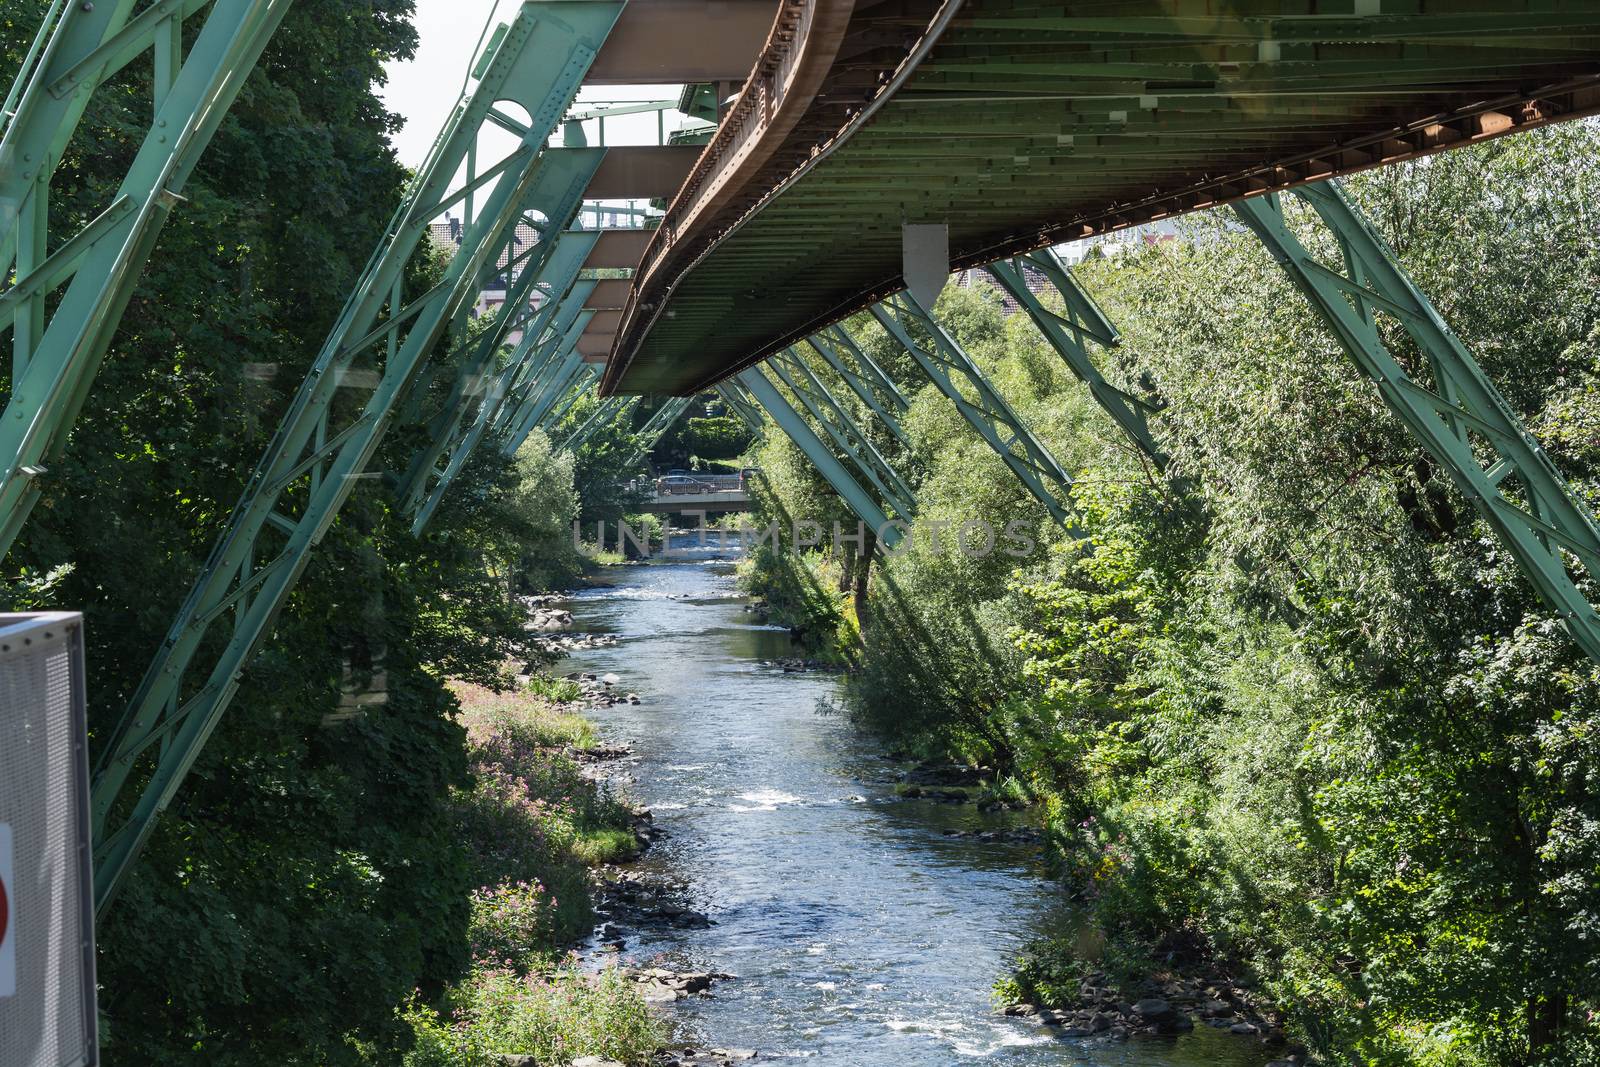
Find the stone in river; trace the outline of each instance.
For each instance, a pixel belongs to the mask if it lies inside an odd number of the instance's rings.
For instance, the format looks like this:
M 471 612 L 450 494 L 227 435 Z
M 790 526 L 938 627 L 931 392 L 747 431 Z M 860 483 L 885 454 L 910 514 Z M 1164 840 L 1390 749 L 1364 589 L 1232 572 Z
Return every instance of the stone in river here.
M 1152 997 L 1139 1000 L 1132 1007 L 1133 1013 L 1138 1015 L 1147 1020 L 1154 1021 L 1164 1019 L 1174 1013 L 1170 1004 L 1165 999 Z

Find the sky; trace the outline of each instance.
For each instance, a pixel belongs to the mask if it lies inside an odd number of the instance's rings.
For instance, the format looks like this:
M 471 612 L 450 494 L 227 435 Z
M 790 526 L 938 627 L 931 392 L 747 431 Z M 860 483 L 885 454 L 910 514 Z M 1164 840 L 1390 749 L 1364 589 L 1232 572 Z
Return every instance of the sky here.
M 406 125 L 393 137 L 401 163 L 414 168 L 422 162 L 438 131 L 458 98 L 479 38 L 492 11 L 500 22 L 511 21 L 521 0 L 416 0 L 415 22 L 420 39 L 416 56 L 411 62 L 387 64 L 388 83 L 381 94 L 388 108 L 404 117 Z M 677 95 L 676 86 L 608 86 L 579 92 L 579 100 L 665 99 Z M 655 119 L 647 118 L 629 124 L 622 120 L 607 123 L 608 144 L 624 139 L 637 143 L 655 143 Z M 669 117 L 669 130 L 676 123 Z

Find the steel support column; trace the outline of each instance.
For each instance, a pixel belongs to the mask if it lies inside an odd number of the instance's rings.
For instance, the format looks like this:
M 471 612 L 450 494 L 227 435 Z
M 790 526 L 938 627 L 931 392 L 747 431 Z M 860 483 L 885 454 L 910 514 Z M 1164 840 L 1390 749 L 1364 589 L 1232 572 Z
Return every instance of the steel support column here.
M 563 233 L 538 264 L 540 276 L 534 275 L 535 261 L 531 260 L 506 300 L 503 321 L 483 339 L 491 346 L 490 355 L 469 372 L 478 384 L 468 385 L 466 367 L 431 428 L 431 439 L 412 464 L 404 495 L 406 509 L 414 511 L 413 532 L 420 533 L 492 423 L 522 367 L 537 358 L 536 340 L 549 328 L 598 235 Z M 523 336 L 498 374 L 489 375 L 492 357 L 499 352 L 503 337 L 518 323 L 524 330 Z M 538 310 L 514 317 L 511 309 L 521 307 L 537 291 L 544 299 Z M 479 398 L 470 423 L 465 419 L 472 394 Z M 447 457 L 442 471 L 436 467 L 441 456 Z M 553 225 L 545 232 L 558 232 Z
M 1059 524 L 1071 524 L 1070 477 L 993 386 L 967 353 L 909 293 L 898 293 L 871 307 L 870 311 L 896 341 L 911 354 L 920 367 Z M 916 325 L 929 339 L 927 345 L 916 341 L 909 329 Z M 969 387 L 975 399 L 969 401 L 960 386 Z
M 899 517 L 909 519 L 915 512 L 915 494 L 894 468 L 886 460 L 805 362 L 791 348 L 775 353 L 765 363 L 824 430 L 834 443 L 866 477 Z
M 840 324 L 806 338 L 807 342 L 903 445 L 909 446 L 910 442 L 897 418 L 909 408 L 909 402 L 894 383 L 854 340 Z M 840 354 L 841 349 L 850 352 L 857 365 L 853 368 Z
M 58 20 L 41 28 L 31 67 L 26 62 L 7 103 L 16 105 L 0 139 L 0 280 L 15 266 L 15 281 L 0 297 L 0 329 L 13 325 L 14 356 L 10 395 L 0 419 L 0 557 L 7 553 L 41 492 L 41 480 L 62 452 L 129 299 L 188 178 L 289 7 L 291 0 L 217 0 L 182 63 L 174 45 L 182 19 L 202 6 L 192 0 L 162 0 L 129 21 L 133 0 L 105 0 L 100 4 L 70 2 L 54 7 Z M 47 246 L 49 182 L 96 87 L 153 45 L 158 59 L 154 119 L 115 196 L 102 212 L 53 250 Z M 48 295 L 70 280 L 53 313 L 46 315 Z
M 866 492 L 809 426 L 806 420 L 789 403 L 759 367 L 752 367 L 735 376 L 738 384 L 750 392 L 777 426 L 785 433 L 853 512 L 875 533 L 877 541 L 886 548 L 894 548 L 904 536 L 901 528 L 890 520 L 870 494 Z
M 515 451 L 536 422 L 535 411 L 551 384 L 551 373 L 557 370 L 574 351 L 578 340 L 596 312 L 583 306 L 596 284 L 593 280 L 575 283 L 557 309 L 547 328 L 539 338 L 536 352 L 517 376 L 490 424 L 489 431 L 500 440 L 502 453 L 508 456 Z
M 748 394 L 737 380 L 730 378 L 714 387 L 719 396 L 728 407 L 746 426 L 758 441 L 764 438 L 766 425 L 756 401 Z
M 693 401 L 693 397 L 679 397 L 673 396 L 666 399 L 660 408 L 656 410 L 638 432 L 641 443 L 625 466 L 633 466 L 641 462 L 664 434 L 678 419 Z
M 103 744 L 92 789 L 97 906 L 104 908 L 231 702 L 246 669 L 322 537 L 372 460 L 402 400 L 455 316 L 473 301 L 517 221 L 528 211 L 552 212 L 564 200 L 567 174 L 540 165 L 540 153 L 622 6 L 609 0 L 575 0 L 558 4 L 525 4 L 476 69 L 477 84 L 451 115 L 267 450 L 118 727 Z M 440 283 L 402 309 L 392 295 L 439 204 L 454 202 L 454 178 L 500 99 L 514 99 L 534 117 L 533 125 L 490 180 L 482 181 L 483 199 Z M 394 341 L 373 393 L 360 413 L 334 428 L 333 394 L 355 356 L 381 341 Z M 213 623 L 232 612 L 232 632 L 207 641 Z M 131 805 L 118 799 L 129 779 L 141 784 Z M 390 318 L 379 322 L 386 302 Z
M 463 360 L 447 397 L 429 427 L 429 442 L 413 460 L 399 493 L 404 511 L 415 512 L 436 489 L 454 475 L 476 445 L 479 435 L 472 432 L 475 421 L 462 428 L 474 397 L 480 411 L 503 400 L 504 392 L 499 390 L 504 375 L 492 372 L 506 338 L 516 326 L 524 327 L 523 341 L 542 327 L 543 314 L 524 310 L 536 292 L 542 292 L 545 300 L 539 311 L 553 310 L 551 289 L 559 282 L 558 296 L 564 294 L 595 244 L 598 234 L 563 233 L 561 227 L 581 207 L 582 193 L 601 158 L 589 152 L 570 157 L 548 152 L 541 166 L 573 169 L 572 203 L 538 229 L 539 239 L 522 261 L 518 278 L 509 286 L 497 321 L 476 343 L 472 354 Z M 525 349 L 514 353 L 505 371 L 514 369 Z M 448 456 L 446 474 L 436 469 L 441 458 Z M 546 271 L 551 275 L 543 290 L 539 288 Z M 464 452 L 456 447 L 471 438 Z
M 628 417 L 641 398 L 614 395 L 602 399 L 586 419 L 560 445 L 558 450 L 576 453 L 589 438 L 602 427 Z
M 546 421 L 551 428 L 558 427 L 566 416 L 584 394 L 588 387 L 598 379 L 598 373 L 592 365 L 585 363 L 580 366 L 566 393 L 549 415 Z
M 1087 342 L 1091 340 L 1109 349 L 1119 343 L 1119 333 L 1050 248 L 1011 259 L 994 262 L 985 268 L 1015 300 L 1071 370 L 1087 386 L 1094 399 L 1162 473 L 1170 459 L 1157 443 L 1148 425 L 1148 417 L 1161 409 L 1161 404 L 1126 391 L 1107 381 L 1089 354 Z M 1047 309 L 1027 285 L 1027 270 L 1038 270 L 1063 298 L 1064 314 Z
M 1333 181 L 1294 190 L 1338 240 L 1343 262 L 1332 268 L 1311 255 L 1291 231 L 1276 193 L 1237 203 L 1234 209 L 1299 287 L 1360 369 L 1373 381 L 1388 407 L 1452 478 L 1512 554 L 1543 600 L 1561 617 L 1576 641 L 1593 658 L 1600 661 L 1600 615 L 1574 583 L 1563 550 L 1593 578 L 1600 578 L 1600 536 L 1586 507 L 1572 495 L 1563 476 L 1436 310 L 1407 275 L 1384 240 Z M 1374 317 L 1379 310 L 1394 318 L 1431 365 L 1432 388 L 1421 385 L 1406 372 L 1385 344 Z

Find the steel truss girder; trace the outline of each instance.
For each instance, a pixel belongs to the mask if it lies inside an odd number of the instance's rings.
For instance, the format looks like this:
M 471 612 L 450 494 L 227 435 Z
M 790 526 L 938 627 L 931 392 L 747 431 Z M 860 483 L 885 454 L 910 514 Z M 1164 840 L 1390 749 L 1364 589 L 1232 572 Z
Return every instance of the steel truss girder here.
M 538 408 L 552 384 L 552 373 L 559 371 L 574 352 L 578 340 L 596 312 L 583 306 L 597 282 L 580 280 L 570 288 L 539 338 L 535 353 L 519 373 L 490 425 L 490 431 L 500 439 L 502 453 L 508 456 L 515 452 L 537 421 Z
M 582 363 L 562 399 L 550 413 L 546 421 L 550 427 L 557 427 L 584 394 L 587 388 L 597 380 L 598 374 L 591 364 Z
M 0 280 L 15 266 L 15 282 L 0 297 L 0 329 L 12 325 L 14 352 L 10 396 L 0 417 L 0 557 L 8 552 L 41 492 L 40 479 L 61 454 L 137 281 L 187 180 L 290 5 L 291 0 L 216 0 L 185 59 L 181 54 L 181 21 L 200 6 L 193 0 L 162 0 L 129 22 L 132 0 L 107 0 L 101 4 L 65 3 L 53 28 L 41 27 L 37 64 L 20 72 L 15 111 L 0 140 Z M 152 45 L 156 57 L 155 117 L 116 195 L 102 213 L 52 251 L 47 247 L 49 182 L 96 87 Z M 54 311 L 46 317 L 48 295 L 71 279 Z
M 897 417 L 908 409 L 909 403 L 894 383 L 855 341 L 842 326 L 836 325 L 807 338 L 807 342 L 902 444 L 909 447 L 910 442 Z M 851 352 L 859 371 L 838 354 L 841 348 Z
M 536 356 L 535 340 L 541 336 L 573 283 L 599 236 L 556 229 L 564 215 L 556 217 L 540 233 L 540 244 L 547 244 L 545 257 L 531 257 L 509 291 L 497 325 L 482 338 L 474 357 L 464 362 L 444 406 L 430 427 L 430 441 L 414 460 L 402 492 L 405 509 L 414 512 L 413 532 L 420 533 L 480 442 L 524 364 Z M 508 333 L 520 324 L 525 333 L 498 374 L 489 373 Z M 581 205 L 581 193 L 599 162 L 599 156 L 587 156 L 580 166 L 579 202 L 570 208 L 574 214 Z M 521 310 L 537 291 L 544 299 L 538 310 L 526 315 Z M 466 418 L 472 399 L 478 400 L 470 423 Z M 440 458 L 448 456 L 443 470 L 436 468 Z M 563 158 L 558 155 L 544 165 Z
M 284 419 L 116 730 L 101 751 L 92 789 L 97 907 L 104 908 L 234 696 L 246 668 L 311 555 L 370 463 L 403 398 L 452 320 L 471 304 L 497 250 L 506 246 L 518 218 L 564 202 L 560 168 L 543 168 L 540 153 L 622 6 L 609 0 L 584 0 L 556 5 L 524 4 L 478 68 L 479 81 L 447 122 Z M 471 218 L 442 282 L 402 310 L 393 293 L 428 224 L 430 207 L 442 201 L 499 99 L 516 99 L 535 120 L 508 165 L 487 185 L 481 211 Z M 335 431 L 328 423 L 332 395 L 360 348 L 388 339 L 393 350 L 361 415 Z M 117 800 L 146 753 L 156 758 L 131 807 Z M 220 641 L 205 641 L 212 623 L 231 610 L 233 631 Z M 388 326 L 375 329 L 386 301 L 391 310 Z M 270 548 L 263 536 L 273 531 L 279 547 Z
M 1313 257 L 1290 230 L 1277 194 L 1241 201 L 1233 207 L 1305 295 L 1355 363 L 1373 381 L 1387 406 L 1450 476 L 1499 536 L 1544 601 L 1560 616 L 1582 650 L 1600 661 L 1600 615 L 1574 583 L 1561 552 L 1566 549 L 1592 578 L 1600 578 L 1600 537 L 1586 508 L 1570 492 L 1566 480 L 1437 311 L 1406 274 L 1391 249 L 1333 181 L 1295 189 L 1340 244 L 1344 269 L 1334 270 Z M 1434 388 L 1423 387 L 1398 363 L 1383 340 L 1374 317 L 1377 310 L 1387 313 L 1413 340 L 1430 365 Z M 1509 482 L 1521 488 L 1521 500 L 1504 492 Z
M 575 453 L 603 426 L 628 417 L 641 398 L 615 395 L 602 399 L 586 419 L 558 447 L 558 451 Z
M 1162 408 L 1148 396 L 1138 396 L 1107 382 L 1090 355 L 1087 342 L 1092 340 L 1109 349 L 1119 343 L 1118 331 L 1050 248 L 991 264 L 985 268 L 1018 304 L 1075 375 L 1086 385 L 1095 400 L 1160 472 L 1166 470 L 1170 457 L 1158 446 L 1147 419 Z M 1030 268 L 1041 273 L 1064 299 L 1064 314 L 1047 309 L 1027 285 L 1026 272 Z
M 910 518 L 915 512 L 915 494 L 897 471 L 893 468 L 805 362 L 791 347 L 776 353 L 766 361 L 768 366 L 824 430 L 838 448 L 852 461 L 899 517 Z
M 1058 523 L 1071 525 L 1071 478 L 993 386 L 969 355 L 907 291 L 872 305 L 870 312 L 895 340 L 909 352 L 925 374 L 950 401 Z M 923 346 L 913 338 L 909 325 L 919 326 L 932 343 Z M 968 400 L 961 387 L 969 388 L 975 399 Z
M 764 439 L 766 423 L 756 402 L 736 379 L 730 378 L 714 387 L 715 391 L 727 406 L 742 421 L 757 440 Z
M 888 549 L 894 548 L 904 535 L 900 526 L 892 522 L 872 496 L 863 489 L 843 464 L 823 442 L 759 367 L 751 367 L 740 373 L 732 380 L 752 394 L 773 421 L 800 450 L 824 479 L 867 527 L 875 532 L 877 543 Z
M 680 397 L 674 396 L 667 398 L 638 431 L 640 443 L 626 465 L 631 467 L 641 462 L 664 434 L 678 419 L 693 401 L 693 397 Z

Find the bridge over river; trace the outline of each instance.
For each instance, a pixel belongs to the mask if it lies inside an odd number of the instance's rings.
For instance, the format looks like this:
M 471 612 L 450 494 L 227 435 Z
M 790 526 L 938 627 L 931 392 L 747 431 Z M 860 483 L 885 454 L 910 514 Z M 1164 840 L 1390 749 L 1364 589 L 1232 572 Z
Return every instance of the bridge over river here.
M 938 0 L 528 0 L 485 34 L 460 95 L 230 513 L 204 517 L 215 548 L 175 616 L 150 637 L 153 654 L 117 728 L 98 740 L 91 803 L 96 904 L 107 907 L 226 711 L 279 614 L 359 480 L 382 477 L 419 534 L 480 450 L 512 454 L 537 429 L 574 452 L 601 426 L 627 426 L 638 461 L 706 393 L 755 433 L 785 433 L 887 548 L 917 513 L 916 491 L 872 441 L 903 438 L 910 389 L 930 382 L 1059 523 L 1072 524 L 1071 477 L 930 309 L 953 269 L 986 270 L 1157 472 L 1168 464 L 1150 422 L 1165 404 L 1159 381 L 1107 371 L 1102 356 L 1119 335 L 1054 249 L 1060 244 L 1201 210 L 1224 210 L 1265 245 L 1390 410 L 1473 504 L 1584 650 L 1600 659 L 1600 618 L 1582 586 L 1600 575 L 1600 532 L 1541 447 L 1336 178 L 1600 111 L 1600 3 L 1335 1 L 1299 4 L 1110 0 L 1090 4 Z M 0 551 L 7 551 L 56 481 L 80 414 L 98 404 L 94 379 L 166 222 L 185 213 L 185 186 L 283 20 L 292 0 L 53 3 L 0 108 L 0 313 L 15 350 L 0 430 Z M 134 62 L 153 63 L 154 82 L 120 182 L 94 209 L 51 213 L 51 177 L 92 102 L 126 90 L 117 74 Z M 676 129 L 639 144 L 616 143 L 617 112 L 577 102 L 580 90 L 624 84 L 662 86 Z M 857 341 L 869 321 L 905 350 L 916 381 L 894 379 Z M 459 219 L 448 264 L 424 287 L 412 266 L 431 254 L 430 223 Z M 747 502 L 722 491 L 655 496 L 649 510 L 726 510 Z M 373 470 L 380 443 L 404 436 L 418 444 L 402 470 Z M 1293 201 L 1319 233 L 1314 241 L 1285 214 Z M 502 309 L 474 334 L 464 324 L 490 304 Z

